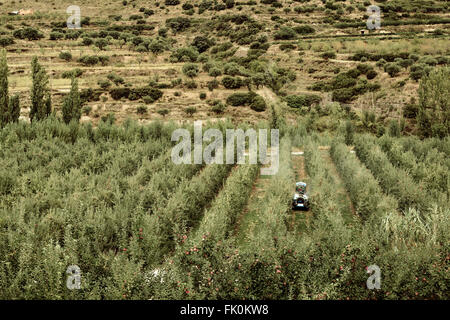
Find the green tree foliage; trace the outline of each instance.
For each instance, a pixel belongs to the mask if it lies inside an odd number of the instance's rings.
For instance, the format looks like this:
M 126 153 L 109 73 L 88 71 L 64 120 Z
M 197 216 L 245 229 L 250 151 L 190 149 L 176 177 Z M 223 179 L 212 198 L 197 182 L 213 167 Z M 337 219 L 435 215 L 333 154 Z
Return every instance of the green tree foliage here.
M 193 63 L 187 63 L 183 66 L 182 70 L 185 75 L 191 78 L 195 77 L 198 75 L 199 69 L 198 65 Z
M 165 5 L 174 6 L 180 4 L 180 0 L 165 0 Z
M 303 34 L 301 35 L 307 34 L 311 34 L 315 33 L 315 29 L 312 27 L 308 25 L 299 25 L 294 27 L 293 30 L 299 34 Z
M 308 107 L 308 108 L 312 106 L 312 105 L 316 105 L 320 103 L 322 99 L 320 96 L 312 94 L 307 94 L 305 95 L 290 95 L 286 97 L 286 101 L 289 107 L 295 108 Z
M 14 31 L 13 36 L 19 39 L 26 39 L 30 41 L 34 40 L 38 40 L 44 37 L 44 35 L 38 30 L 31 27 L 25 27 L 27 28 L 18 29 Z
M 326 60 L 331 59 L 335 59 L 336 57 L 336 53 L 333 51 L 328 51 L 323 53 L 322 52 L 321 57 Z
M 198 36 L 194 38 L 192 45 L 193 47 L 197 48 L 199 53 L 202 53 L 206 51 L 213 45 L 214 45 L 214 41 L 212 41 L 209 37 L 203 36 Z
M 30 121 L 41 120 L 49 116 L 51 112 L 51 95 L 49 87 L 49 80 L 46 72 L 44 68 L 40 65 L 36 56 L 33 57 L 31 65 L 32 69 L 32 79 L 31 98 Z
M 3 49 L 0 54 L 0 126 L 3 127 L 8 121 L 9 108 L 8 107 L 9 100 L 8 87 L 8 68 L 6 56 L 6 51 Z
M 156 111 L 158 112 L 157 113 L 164 117 L 170 113 L 170 110 L 166 109 L 160 109 Z
M 422 136 L 427 137 L 444 137 L 450 134 L 450 67 L 443 67 L 434 69 L 428 76 L 423 77 L 420 82 L 419 89 L 419 107 L 417 116 L 417 120 L 419 127 Z
M 78 81 L 76 78 L 72 78 L 71 85 L 71 89 L 69 95 L 66 96 L 63 102 L 62 108 L 63 120 L 67 125 L 72 121 L 79 122 L 81 115 L 81 110 L 82 106 L 81 102 L 80 95 L 78 88 Z
M 8 123 L 13 122 L 17 122 L 19 118 L 20 114 L 20 109 L 19 96 L 17 95 L 10 97 L 8 91 L 8 68 L 6 56 L 6 51 L 3 49 L 0 54 L 0 127 L 4 127 Z
M 295 39 L 296 35 L 297 35 L 295 31 L 291 28 L 286 26 L 284 26 L 274 33 L 274 39 L 277 40 L 290 40 Z
M 180 48 L 175 51 L 174 51 L 170 57 L 171 62 L 196 62 L 198 58 L 199 54 L 199 53 L 195 47 L 186 47 L 184 48 Z
M 222 73 L 221 69 L 217 68 L 218 67 L 214 67 L 210 69 L 209 69 L 208 73 L 210 76 L 215 78 L 221 75 L 222 75 Z
M 259 72 L 251 76 L 252 85 L 253 84 L 255 85 L 258 90 L 260 86 L 264 86 L 266 80 L 264 74 L 265 73 Z
M 20 114 L 20 102 L 19 97 L 18 95 L 14 95 L 9 98 L 9 122 L 16 122 L 19 120 Z
M 384 195 L 377 181 L 371 173 L 358 159 L 354 154 L 350 153 L 348 148 L 344 144 L 334 139 L 331 146 L 330 154 L 345 184 L 357 212 L 363 220 L 367 220 L 372 215 L 378 215 L 396 210 L 398 205 L 395 199 L 390 196 Z
M 354 128 L 352 122 L 349 120 L 348 119 L 345 123 L 344 128 L 344 136 L 345 142 L 348 146 L 349 145 L 353 144 L 354 134 Z
M 231 95 L 227 97 L 226 102 L 228 105 L 235 106 L 244 106 L 249 105 L 251 109 L 255 111 L 260 112 L 265 110 L 267 106 L 265 100 L 259 95 L 252 91 L 248 91 L 250 92 L 240 92 L 232 94 Z
M 396 63 L 389 63 L 384 66 L 385 72 L 387 72 L 391 77 L 395 77 L 401 71 L 401 67 Z
M 314 134 L 302 139 L 311 207 L 308 219 L 294 219 L 290 206 L 296 176 L 290 135 L 282 136 L 280 143 L 279 169 L 276 175 L 256 185 L 259 165 L 175 165 L 171 160 L 171 135 L 177 126 L 156 121 L 142 126 L 130 120 L 119 126 L 101 121 L 96 129 L 90 124 L 63 124 L 51 116 L 30 126 L 23 122 L 10 125 L 0 131 L 1 152 L 12 166 L 0 167 L 1 224 L 0 243 L 0 299 L 183 299 L 348 299 L 448 299 L 448 260 L 449 226 L 448 201 L 425 212 L 409 208 L 399 213 L 393 192 L 386 192 L 384 183 L 367 168 L 346 145 L 333 140 L 330 154 L 334 161 L 329 161 L 328 150 L 319 149 L 324 137 Z M 448 176 L 436 180 L 447 168 L 446 152 L 450 149 L 447 139 L 418 139 L 385 137 L 399 147 L 391 146 L 389 160 L 427 184 L 423 186 L 429 203 L 428 187 L 446 193 Z M 369 276 L 365 268 L 372 263 L 382 269 L 382 285 L 380 290 L 368 290 L 365 284 Z M 67 266 L 80 265 L 82 290 L 67 290 Z M 220 121 L 210 125 L 221 130 L 234 128 L 234 124 Z M 430 173 L 443 166 L 433 177 L 422 171 L 430 166 Z M 347 195 L 351 198 L 355 212 L 351 210 Z
M 222 85 L 227 89 L 237 89 L 243 86 L 243 82 L 242 78 L 238 77 L 225 76 L 222 80 Z
M 178 17 L 174 18 L 170 18 L 166 20 L 166 26 L 172 29 L 173 32 L 175 33 L 184 31 L 191 26 L 191 20 L 187 18 L 183 17 Z
M 1 36 L 0 39 L 0 46 L 5 47 L 9 45 L 15 44 L 14 43 L 14 39 L 10 37 L 6 36 Z
M 380 181 L 380 185 L 386 194 L 392 195 L 396 197 L 398 201 L 399 209 L 404 210 L 411 208 L 422 210 L 426 210 L 430 204 L 427 200 L 426 196 L 420 188 L 421 186 L 415 183 L 411 177 L 406 171 L 394 167 L 384 152 L 375 143 L 375 138 L 368 135 L 355 137 L 355 150 L 358 157 L 370 170 L 375 177 Z
M 95 46 L 99 48 L 101 50 L 105 50 L 105 48 L 109 45 L 109 41 L 106 39 L 103 38 L 96 40 L 94 44 L 95 44 Z
M 192 116 L 195 112 L 196 114 L 197 110 L 196 107 L 188 107 L 184 109 L 185 113 L 189 116 Z

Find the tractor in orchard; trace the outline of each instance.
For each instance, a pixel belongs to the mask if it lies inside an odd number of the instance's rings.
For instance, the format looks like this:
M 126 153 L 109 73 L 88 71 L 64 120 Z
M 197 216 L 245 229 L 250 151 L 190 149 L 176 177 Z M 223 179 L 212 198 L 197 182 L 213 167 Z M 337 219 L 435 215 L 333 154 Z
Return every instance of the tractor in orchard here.
M 306 189 L 307 185 L 306 183 L 302 182 L 297 182 L 296 185 L 296 190 L 293 197 L 292 202 L 292 209 L 294 210 L 298 209 L 303 210 L 309 210 L 309 201 Z

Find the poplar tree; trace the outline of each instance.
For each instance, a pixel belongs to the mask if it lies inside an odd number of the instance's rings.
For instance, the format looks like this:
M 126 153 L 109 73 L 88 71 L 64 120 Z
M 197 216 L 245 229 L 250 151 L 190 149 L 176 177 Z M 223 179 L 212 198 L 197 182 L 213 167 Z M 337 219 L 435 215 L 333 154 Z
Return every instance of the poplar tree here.
M 8 91 L 8 69 L 6 57 L 6 52 L 3 48 L 0 55 L 0 126 L 3 127 L 8 121 L 9 115 L 8 104 L 9 100 Z
M 9 98 L 9 122 L 16 122 L 19 120 L 20 114 L 20 104 L 19 97 L 18 95 L 14 95 Z
M 51 96 L 49 86 L 49 80 L 47 74 L 45 70 L 39 63 L 36 56 L 33 57 L 31 65 L 32 69 L 32 78 L 31 99 L 30 120 L 41 120 L 47 117 L 51 112 Z
M 73 120 L 79 122 L 81 115 L 81 101 L 80 94 L 78 88 L 78 80 L 73 77 L 71 83 L 71 89 L 69 94 L 65 97 L 62 108 L 63 117 L 63 121 L 68 124 Z

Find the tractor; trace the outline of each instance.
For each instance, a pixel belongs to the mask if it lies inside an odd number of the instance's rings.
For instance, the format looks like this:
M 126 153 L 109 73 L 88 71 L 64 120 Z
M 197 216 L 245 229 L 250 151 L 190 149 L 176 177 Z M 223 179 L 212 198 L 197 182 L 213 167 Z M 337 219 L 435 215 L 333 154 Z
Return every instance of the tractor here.
M 306 183 L 302 182 L 297 182 L 296 185 L 296 191 L 294 194 L 292 202 L 292 209 L 294 210 L 298 209 L 303 210 L 309 210 L 309 201 L 306 189 L 307 185 Z

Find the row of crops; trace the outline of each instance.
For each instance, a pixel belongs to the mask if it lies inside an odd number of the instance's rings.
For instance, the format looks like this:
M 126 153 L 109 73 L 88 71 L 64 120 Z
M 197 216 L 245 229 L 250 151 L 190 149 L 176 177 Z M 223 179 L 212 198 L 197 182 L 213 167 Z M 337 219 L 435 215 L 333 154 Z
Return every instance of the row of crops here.
M 128 121 L 120 127 L 102 122 L 96 130 L 88 125 L 63 125 L 51 118 L 31 125 L 21 123 L 8 125 L 0 134 L 0 298 L 52 299 L 367 299 L 448 298 L 449 211 L 448 140 L 418 140 L 407 138 L 356 136 L 353 154 L 340 136 L 333 139 L 329 150 L 321 148 L 321 138 L 315 134 L 303 137 L 286 133 L 280 140 L 280 170 L 273 176 L 260 176 L 260 165 L 175 165 L 170 158 L 172 132 L 178 126 L 156 122 L 144 127 Z M 294 160 L 291 156 L 292 142 L 301 143 L 310 184 L 312 220 L 300 233 L 290 226 L 292 214 L 290 203 L 295 181 Z M 381 290 L 367 290 L 367 266 L 377 264 L 382 272 Z M 70 264 L 81 268 L 81 289 L 69 290 L 66 285 Z M 213 125 L 223 131 L 233 125 L 225 122 Z M 348 213 L 350 204 L 355 210 L 349 222 Z M 247 215 L 247 224 L 241 225 L 242 215 Z M 266 178 L 260 190 L 254 185 Z

